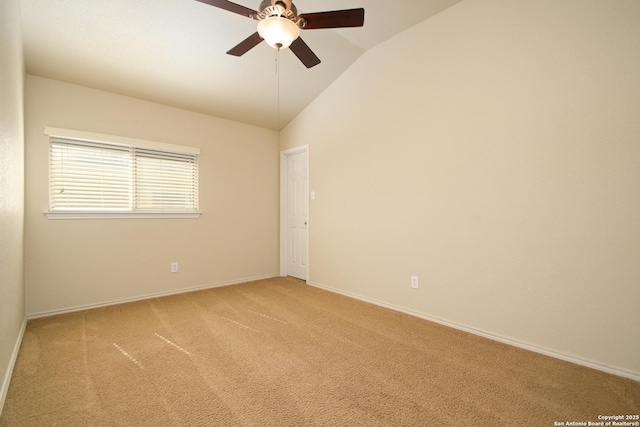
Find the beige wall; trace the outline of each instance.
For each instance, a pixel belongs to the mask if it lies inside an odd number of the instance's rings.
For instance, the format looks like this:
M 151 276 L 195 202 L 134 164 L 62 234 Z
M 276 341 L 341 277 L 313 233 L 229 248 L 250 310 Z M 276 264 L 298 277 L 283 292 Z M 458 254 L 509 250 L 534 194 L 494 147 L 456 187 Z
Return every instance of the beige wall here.
M 23 104 L 24 69 L 21 39 L 20 8 L 19 0 L 1 0 L 0 5 L 0 382 L 0 413 L 3 405 L 14 360 L 17 355 L 17 351 L 25 320 L 24 284 L 23 275 L 23 258 L 24 168 Z
M 280 150 L 310 143 L 310 186 L 317 196 L 310 206 L 310 282 L 548 352 L 640 378 L 640 77 L 640 3 L 636 0 L 601 1 L 569 0 L 506 1 L 502 0 L 467 0 L 369 51 L 282 132 Z M 409 286 L 411 274 L 421 277 L 419 290 Z
M 25 271 L 27 314 L 35 315 L 122 300 L 273 276 L 278 274 L 278 179 L 278 133 L 144 101 L 33 76 L 27 76 L 25 104 L 26 112 L 25 140 L 26 152 Z M 44 126 L 49 126 L 200 147 L 200 204 L 203 213 L 199 219 L 49 220 L 42 214 L 48 208 L 48 138 L 43 134 Z M 170 264 L 179 261 L 179 273 L 170 273 Z

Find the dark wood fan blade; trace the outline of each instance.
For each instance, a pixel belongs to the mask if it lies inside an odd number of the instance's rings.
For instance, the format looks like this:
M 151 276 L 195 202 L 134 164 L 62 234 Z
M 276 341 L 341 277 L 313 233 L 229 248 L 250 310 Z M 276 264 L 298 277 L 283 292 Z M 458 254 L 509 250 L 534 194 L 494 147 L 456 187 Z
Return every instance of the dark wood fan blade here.
M 364 11 L 363 7 L 358 9 L 354 9 L 303 14 L 299 16 L 305 19 L 307 23 L 303 29 L 321 29 L 332 28 L 355 27 L 360 27 L 364 25 Z
M 309 47 L 300 37 L 299 37 L 289 46 L 292 51 L 307 68 L 310 68 L 314 66 L 319 64 L 321 61 Z
M 256 32 L 240 43 L 227 52 L 227 54 L 235 56 L 242 56 L 254 47 L 258 45 L 263 40 L 257 32 Z
M 248 17 L 252 17 L 257 12 L 249 8 L 224 0 L 195 0 L 215 7 L 216 7 L 235 13 Z

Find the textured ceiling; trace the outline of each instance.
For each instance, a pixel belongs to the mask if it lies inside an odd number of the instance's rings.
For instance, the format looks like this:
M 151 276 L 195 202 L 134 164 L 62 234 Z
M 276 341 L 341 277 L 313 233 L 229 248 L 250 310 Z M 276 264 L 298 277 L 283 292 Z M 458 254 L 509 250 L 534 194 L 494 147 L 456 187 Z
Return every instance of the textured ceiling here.
M 276 51 L 263 42 L 242 57 L 227 56 L 225 52 L 256 31 L 256 21 L 192 0 L 21 0 L 26 69 L 31 74 L 148 100 L 278 131 L 289 122 L 367 50 L 462 0 L 302 0 L 294 1 L 299 13 L 307 13 L 363 7 L 365 11 L 365 27 L 331 30 L 303 30 L 301 36 L 323 62 L 312 69 L 305 68 L 289 50 L 282 50 L 276 67 Z M 253 9 L 258 9 L 259 0 L 236 0 L 237 4 Z

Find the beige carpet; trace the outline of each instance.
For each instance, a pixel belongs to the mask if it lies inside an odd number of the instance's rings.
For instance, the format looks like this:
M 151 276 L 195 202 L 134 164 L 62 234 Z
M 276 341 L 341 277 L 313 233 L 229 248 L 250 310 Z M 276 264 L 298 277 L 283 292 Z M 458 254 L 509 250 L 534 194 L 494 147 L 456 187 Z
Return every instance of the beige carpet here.
M 554 426 L 554 422 L 597 421 L 599 415 L 640 414 L 640 383 L 536 354 L 307 286 L 296 279 L 279 278 L 132 303 L 29 321 L 0 422 L 0 426 L 461 426 Z

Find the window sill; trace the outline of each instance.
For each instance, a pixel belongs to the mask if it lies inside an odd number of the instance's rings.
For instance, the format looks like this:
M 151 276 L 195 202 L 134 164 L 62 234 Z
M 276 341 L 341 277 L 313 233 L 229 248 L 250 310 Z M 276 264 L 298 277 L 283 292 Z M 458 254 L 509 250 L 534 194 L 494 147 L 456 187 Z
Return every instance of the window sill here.
M 44 213 L 47 218 L 56 220 L 77 219 L 193 219 L 200 218 L 201 212 L 50 212 L 48 211 Z

